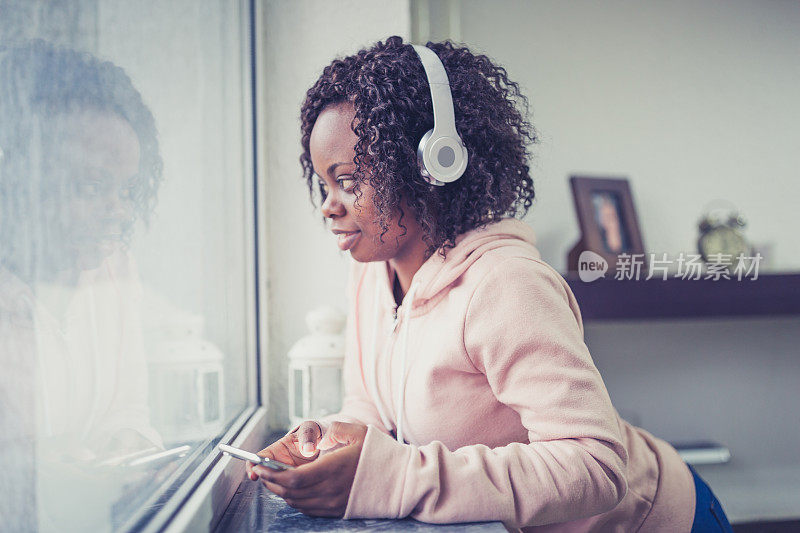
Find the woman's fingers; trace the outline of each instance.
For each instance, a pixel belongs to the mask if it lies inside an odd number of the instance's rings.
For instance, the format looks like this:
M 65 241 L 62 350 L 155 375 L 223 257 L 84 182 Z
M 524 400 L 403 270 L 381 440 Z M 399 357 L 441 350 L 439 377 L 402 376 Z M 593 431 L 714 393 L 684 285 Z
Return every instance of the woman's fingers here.
M 258 465 L 253 469 L 260 477 L 262 482 L 267 489 L 284 499 L 289 505 L 307 515 L 318 516 L 341 517 L 345 512 L 361 449 L 361 443 L 357 442 L 317 459 L 313 462 L 293 470 L 281 471 L 273 471 Z
M 312 488 L 317 486 L 322 482 L 331 478 L 336 474 L 339 467 L 338 457 L 325 456 L 317 460 L 312 464 L 304 465 L 293 470 L 276 471 L 262 466 L 256 466 L 253 471 L 264 480 L 292 489 L 299 489 Z
M 260 465 L 253 466 L 253 472 L 259 477 L 266 488 L 282 498 L 291 506 L 306 514 L 313 516 L 323 516 L 340 517 L 344 514 L 356 471 L 367 427 L 349 424 L 345 424 L 337 428 L 333 428 L 332 441 L 340 442 L 341 449 L 318 457 L 292 470 L 275 471 Z
M 268 447 L 256 453 L 261 457 L 265 457 L 273 460 L 277 460 L 274 448 L 279 447 L 282 441 L 278 441 Z
M 336 472 L 330 461 L 319 459 L 311 465 L 301 467 L 294 470 L 278 471 L 272 470 L 262 466 L 256 466 L 253 471 L 261 480 L 264 485 L 272 492 L 283 498 L 290 498 L 296 500 L 324 496 L 327 492 L 324 481 L 329 479 Z
M 290 506 L 307 515 L 317 517 L 322 517 L 341 518 L 346 508 L 346 500 L 341 502 L 341 495 L 337 495 L 329 498 L 323 498 L 315 497 L 304 499 L 285 498 L 286 503 Z
M 301 454 L 305 457 L 312 457 L 317 451 L 317 445 L 322 437 L 322 433 L 320 425 L 313 421 L 305 421 L 300 425 L 295 433 L 297 438 L 298 448 Z
M 246 473 L 247 477 L 252 481 L 256 481 L 259 477 L 257 473 L 253 469 L 255 465 L 249 461 L 245 461 Z M 267 457 L 271 459 L 276 459 L 275 455 L 272 450 L 272 448 L 281 441 L 278 441 L 272 445 L 256 453 L 262 457 Z
M 305 421 L 296 429 L 257 453 L 259 456 L 266 457 L 294 466 L 298 466 L 307 463 L 316 459 L 317 445 L 322 436 L 321 426 L 313 421 Z M 254 469 L 254 464 L 246 461 L 246 474 L 249 480 L 258 480 L 259 474 Z
M 306 458 L 299 453 L 295 434 L 289 433 L 274 443 L 258 452 L 257 455 L 278 461 L 293 466 L 298 466 L 308 462 L 313 459 Z M 255 471 L 255 465 L 250 462 L 246 462 L 246 474 L 249 480 L 256 481 L 259 477 L 258 472 Z
M 295 435 L 288 434 L 258 454 L 293 466 L 298 466 L 310 461 L 299 453 Z
M 290 506 L 310 516 L 329 517 L 342 517 L 346 506 L 346 498 L 341 494 L 309 494 L 304 491 L 298 491 L 290 489 L 262 480 L 266 488 L 282 498 Z
M 270 470 L 263 466 L 257 466 L 253 469 L 259 476 L 267 489 L 285 499 L 287 503 L 304 513 L 314 516 L 342 516 L 346 508 L 362 446 L 357 440 L 354 444 L 344 446 L 339 450 L 320 457 L 312 462 L 292 470 L 280 471 Z
M 363 441 L 365 437 L 367 429 L 365 425 L 340 422 L 332 422 L 318 446 L 318 450 L 328 450 L 343 445 L 348 445 Z

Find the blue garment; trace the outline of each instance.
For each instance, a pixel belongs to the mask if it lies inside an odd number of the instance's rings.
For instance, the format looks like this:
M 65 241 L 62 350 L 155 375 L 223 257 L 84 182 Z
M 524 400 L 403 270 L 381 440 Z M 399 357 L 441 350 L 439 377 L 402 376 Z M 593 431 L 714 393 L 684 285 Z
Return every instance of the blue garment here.
M 696 508 L 691 533 L 698 533 L 719 532 L 732 533 L 732 528 L 720 503 L 704 480 L 699 475 L 695 469 L 687 463 L 693 476 L 696 490 Z

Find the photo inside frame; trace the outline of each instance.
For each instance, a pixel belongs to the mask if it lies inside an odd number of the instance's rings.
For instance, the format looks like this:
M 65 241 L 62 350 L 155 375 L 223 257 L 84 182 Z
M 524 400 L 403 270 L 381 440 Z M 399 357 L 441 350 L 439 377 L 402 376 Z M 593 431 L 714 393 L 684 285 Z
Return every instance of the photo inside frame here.
M 595 191 L 591 193 L 592 208 L 600 237 L 601 242 L 606 252 L 617 254 L 631 251 L 631 240 L 626 230 L 625 220 L 621 205 L 621 201 L 618 193 L 610 191 Z

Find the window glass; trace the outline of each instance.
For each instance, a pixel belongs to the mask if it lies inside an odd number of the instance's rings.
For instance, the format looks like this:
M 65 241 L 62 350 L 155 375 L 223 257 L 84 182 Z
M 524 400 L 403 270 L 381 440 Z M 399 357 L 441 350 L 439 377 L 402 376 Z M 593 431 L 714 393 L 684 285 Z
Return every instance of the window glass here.
M 177 473 L 226 430 L 255 398 L 246 369 L 253 360 L 249 282 L 252 172 L 248 156 L 251 116 L 246 3 L 226 1 L 6 0 L 0 4 L 0 360 L 0 519 L 8 530 L 105 531 L 123 528 L 177 478 Z

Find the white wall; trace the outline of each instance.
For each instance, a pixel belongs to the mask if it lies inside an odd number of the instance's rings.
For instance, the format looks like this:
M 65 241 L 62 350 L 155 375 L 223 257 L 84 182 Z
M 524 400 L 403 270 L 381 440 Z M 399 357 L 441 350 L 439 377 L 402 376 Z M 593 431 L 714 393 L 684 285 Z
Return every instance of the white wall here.
M 630 179 L 647 250 L 654 252 L 695 252 L 696 224 L 706 203 L 718 196 L 733 201 L 750 222 L 746 235 L 754 242 L 775 242 L 774 268 L 781 270 L 800 270 L 800 251 L 795 204 L 800 195 L 797 149 L 800 131 L 800 3 L 708 0 L 701 2 L 572 1 L 538 0 L 534 2 L 465 0 L 461 4 L 461 39 L 506 66 L 511 78 L 521 83 L 532 104 L 533 123 L 542 136 L 533 173 L 538 198 L 528 219 L 538 233 L 544 258 L 563 271 L 567 254 L 579 235 L 567 179 L 570 174 L 621 175 Z
M 352 0 L 332 2 L 321 0 L 270 0 L 265 3 L 263 24 L 266 32 L 264 66 L 266 70 L 266 98 L 262 108 L 266 116 L 267 132 L 260 145 L 264 147 L 268 190 L 265 205 L 268 212 L 268 292 L 270 300 L 270 380 L 269 385 L 273 423 L 284 424 L 287 420 L 287 364 L 286 354 L 293 343 L 308 333 L 304 320 L 305 314 L 319 304 L 338 305 L 344 312 L 347 257 L 337 249 L 333 235 L 325 230 L 320 212 L 312 209 L 298 159 L 301 152 L 299 111 L 305 94 L 332 59 L 348 55 L 394 34 L 408 39 L 410 26 L 408 1 L 384 0 Z

